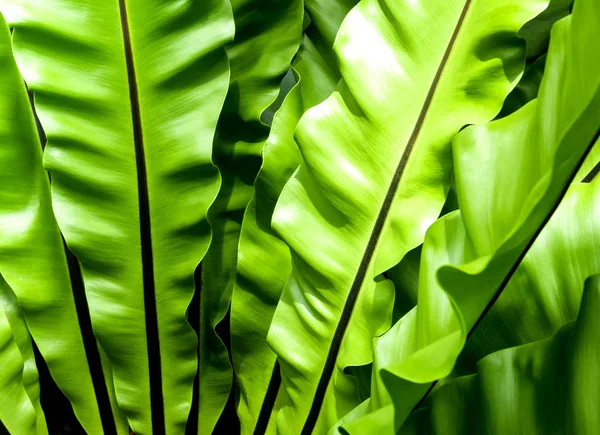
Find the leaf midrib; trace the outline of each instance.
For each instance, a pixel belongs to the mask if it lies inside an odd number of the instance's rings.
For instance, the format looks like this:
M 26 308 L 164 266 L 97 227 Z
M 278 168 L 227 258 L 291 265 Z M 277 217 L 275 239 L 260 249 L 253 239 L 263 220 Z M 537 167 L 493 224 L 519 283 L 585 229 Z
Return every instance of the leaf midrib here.
M 466 0 L 465 4 L 430 87 L 422 108 L 395 172 L 380 210 L 358 269 L 332 340 L 323 371 L 320 377 L 313 401 L 302 431 L 302 435 L 310 435 L 315 427 L 331 376 L 333 372 L 345 332 L 349 323 L 351 315 L 369 267 L 403 174 L 414 146 L 421 132 L 426 117 L 429 111 L 443 72 L 447 64 L 473 0 Z
M 570 187 L 575 180 L 578 172 L 594 146 L 600 138 L 600 127 L 578 162 L 560 194 L 550 210 L 515 262 L 498 288 L 476 321 L 467 334 L 467 340 L 469 340 L 475 332 L 478 327 L 500 297 L 519 267 L 529 251 L 552 217 L 560 205 Z M 600 161 L 586 176 L 581 182 L 584 183 L 591 183 L 600 171 Z M 413 409 L 412 412 L 416 411 L 425 401 L 434 388 L 438 381 L 432 382 L 428 389 Z
M 132 120 L 134 146 L 135 151 L 138 191 L 138 198 L 143 288 L 146 336 L 148 355 L 150 399 L 152 428 L 153 433 L 165 433 L 164 408 L 164 401 L 162 391 L 162 382 L 155 288 L 149 201 L 147 173 L 143 133 L 142 128 L 138 88 L 126 4 L 126 0 L 119 0 L 119 5 L 127 73 Z

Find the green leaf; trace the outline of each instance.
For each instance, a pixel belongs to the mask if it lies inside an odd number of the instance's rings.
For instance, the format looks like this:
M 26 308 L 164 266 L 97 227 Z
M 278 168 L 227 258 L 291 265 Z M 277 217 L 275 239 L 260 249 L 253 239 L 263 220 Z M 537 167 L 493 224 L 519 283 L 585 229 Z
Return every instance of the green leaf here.
M 244 215 L 240 237 L 238 256 L 238 267 L 231 309 L 232 357 L 240 393 L 238 412 L 242 425 L 242 433 L 252 433 L 257 425 L 261 409 L 273 406 L 278 385 L 272 376 L 276 379 L 279 368 L 275 366 L 275 355 L 266 342 L 267 332 L 282 290 L 291 271 L 291 259 L 288 248 L 271 230 L 271 220 L 275 204 L 285 184 L 301 162 L 301 156 L 293 137 L 296 126 L 303 113 L 309 108 L 320 103 L 333 92 L 340 77 L 333 53 L 334 29 L 339 26 L 352 5 L 346 1 L 325 2 L 307 0 L 305 4 L 306 12 L 311 18 L 311 23 L 305 32 L 301 46 L 292 63 L 298 82 L 289 93 L 274 118 L 271 131 L 264 149 L 263 164 L 255 182 L 255 194 Z M 266 396 L 270 384 L 271 396 Z
M 2 376 L 0 380 L 0 420 L 10 433 L 17 434 L 43 434 L 47 427 L 38 425 L 36 410 L 24 387 L 23 378 L 24 362 L 14 339 L 10 325 L 1 308 L 0 310 L 0 364 L 2 364 Z
M 564 19 L 555 26 L 544 79 L 541 87 L 539 99 L 511 117 L 488 125 L 469 129 L 457 137 L 455 145 L 457 183 L 465 230 L 472 245 L 462 266 L 442 268 L 438 275 L 442 284 L 460 307 L 469 287 L 486 281 L 486 291 L 478 290 L 478 296 L 461 309 L 467 324 L 472 324 L 479 316 L 478 310 L 472 310 L 492 295 L 514 266 L 527 251 L 564 196 L 569 185 L 596 140 L 600 127 L 600 61 L 591 55 L 600 45 L 596 26 L 600 19 L 600 7 L 594 1 L 582 0 L 577 2 L 572 16 Z M 475 163 L 483 151 L 488 153 L 489 161 Z M 516 176 L 507 183 L 506 175 L 508 165 Z M 511 159 L 500 159 L 509 154 Z
M 0 420 L 13 435 L 48 434 L 45 417 L 40 402 L 40 392 L 39 377 L 34 356 L 31 339 L 16 297 L 2 276 L 0 276 L 0 365 L 2 369 L 2 375 L 0 379 Z
M 461 211 L 446 215 L 429 229 L 423 250 L 418 306 L 375 343 L 375 376 L 370 409 L 394 409 L 387 417 L 400 424 L 430 383 L 449 374 L 467 338 L 507 284 L 519 263 L 560 202 L 600 129 L 600 62 L 594 54 L 600 46 L 597 29 L 600 18 L 600 5 L 592 0 L 578 0 L 571 16 L 554 25 L 545 74 L 538 98 L 511 116 L 488 124 L 469 128 L 460 133 L 454 141 L 455 173 L 458 197 Z
M 280 81 L 288 69 L 291 60 L 297 50 L 301 40 L 303 15 L 302 1 L 297 0 L 282 2 L 264 1 L 232 0 L 233 14 L 236 26 L 236 35 L 232 44 L 226 47 L 231 69 L 229 90 L 221 113 L 214 143 L 213 160 L 220 170 L 222 182 L 218 196 L 211 207 L 209 217 L 213 232 L 211 245 L 202 265 L 200 344 L 200 399 L 199 430 L 202 434 L 212 432 L 230 394 L 232 383 L 231 367 L 227 349 L 214 329 L 223 319 L 229 307 L 234 284 L 237 263 L 239 238 L 244 212 L 254 192 L 253 184 L 261 163 L 261 153 L 269 131 L 268 127 L 261 123 L 261 115 L 276 97 Z
M 417 304 L 420 264 L 422 249 L 422 244 L 408 252 L 398 264 L 383 274 L 385 277 L 390 279 L 394 283 L 395 293 L 393 316 L 394 323 L 410 311 Z M 456 196 L 455 187 L 451 185 L 443 207 L 439 215 L 442 216 L 458 209 L 458 201 Z M 522 78 L 519 84 L 524 80 Z
M 390 279 L 394 283 L 395 289 L 395 295 L 393 317 L 394 324 L 417 304 L 417 300 L 419 280 L 420 262 L 422 250 L 422 244 L 408 252 L 399 263 L 383 274 L 385 277 Z M 442 216 L 458 209 L 458 200 L 456 194 L 456 187 L 452 183 L 449 190 L 443 207 L 439 215 Z M 519 84 L 524 80 L 524 76 L 519 83 Z M 516 87 L 513 92 L 517 89 Z
M 548 7 L 537 17 L 525 25 L 518 34 L 527 41 L 527 59 L 536 59 L 547 51 L 549 43 L 551 29 L 555 22 L 568 15 L 574 0 L 550 0 Z
M 513 113 L 529 102 L 537 98 L 539 90 L 543 77 L 546 59 L 545 55 L 539 57 L 536 61 L 529 65 L 528 65 L 522 78 L 514 89 L 507 97 L 504 103 L 502 110 L 498 116 L 499 119 Z
M 440 387 L 429 396 L 426 402 L 426 407 L 420 408 L 412 413 L 399 431 L 397 435 L 430 435 L 437 433 L 448 435 L 459 435 L 480 433 L 476 431 L 478 418 L 476 413 L 479 409 L 477 402 L 478 398 L 477 383 L 479 379 L 477 375 L 461 376 Z
M 550 0 L 548 7 L 539 15 L 524 25 L 519 34 L 526 42 L 528 62 L 525 72 L 515 89 L 509 94 L 504 103 L 502 110 L 498 116 L 500 118 L 507 116 L 537 97 L 544 72 L 546 56 L 550 37 L 550 32 L 553 25 L 559 20 L 570 13 L 570 6 L 574 0 Z
M 596 221 L 600 211 L 600 182 L 596 180 L 590 184 L 576 184 L 572 186 L 557 210 L 534 243 L 498 300 L 483 320 L 465 347 L 463 358 L 476 362 L 485 356 L 499 350 L 548 338 L 566 323 L 576 319 L 579 309 L 584 281 L 587 277 L 600 272 L 600 247 L 596 242 L 600 237 L 600 228 Z
M 420 263 L 422 248 L 421 244 L 420 246 L 408 252 L 399 264 L 395 266 L 385 274 L 394 284 L 395 289 L 394 312 L 393 318 L 395 323 L 412 309 L 417 303 Z
M 19 68 L 34 94 L 39 116 L 48 138 L 44 162 L 52 177 L 52 205 L 67 243 L 80 262 L 95 335 L 111 363 L 117 399 L 135 434 L 183 433 L 190 412 L 194 379 L 197 369 L 197 337 L 185 317 L 194 291 L 193 273 L 208 248 L 211 235 L 206 214 L 219 189 L 218 174 L 211 161 L 213 135 L 227 89 L 229 73 L 224 46 L 234 35 L 230 6 L 223 0 L 168 2 L 157 0 L 114 0 L 99 2 L 90 0 L 2 1 L 2 5 L 14 28 L 14 46 Z M 82 381 L 69 380 L 83 402 L 94 400 L 82 387 Z M 53 333 L 49 326 L 45 332 L 55 337 L 72 336 L 76 330 L 71 320 L 68 332 Z M 38 244 L 46 249 L 59 243 L 57 231 L 50 242 L 37 237 Z M 83 373 L 87 369 L 70 364 L 68 373 Z M 88 423 L 90 433 L 101 433 L 98 424 Z M 78 415 L 83 420 L 96 418 L 92 412 Z M 63 318 L 55 309 L 52 318 Z M 77 405 L 77 395 L 69 398 Z
M 453 136 L 466 124 L 488 121 L 498 113 L 506 96 L 515 85 L 524 70 L 525 46 L 516 34 L 523 24 L 545 9 L 546 1 L 404 1 L 400 2 L 363 0 L 347 15 L 336 38 L 335 49 L 343 79 L 338 91 L 322 104 L 306 112 L 294 134 L 305 162 L 285 187 L 274 212 L 273 226 L 292 250 L 293 271 L 280 300 L 267 339 L 277 354 L 281 365 L 282 381 L 278 428 L 283 434 L 300 427 L 306 433 L 326 431 L 359 402 L 358 387 L 343 369 L 371 363 L 371 339 L 389 327 L 393 297 L 377 291 L 374 278 L 400 261 L 406 253 L 422 243 L 426 229 L 440 214 L 450 183 L 452 171 L 450 142 Z
M 576 176 L 574 181 L 588 182 L 592 180 L 597 175 L 600 170 L 600 140 L 598 140 L 589 153 Z
M 268 126 L 272 126 L 275 113 L 280 109 L 282 105 L 284 100 L 296 83 L 296 79 L 293 71 L 291 65 L 284 77 L 282 79 L 279 87 L 279 91 L 275 100 L 261 115 L 261 121 Z M 263 149 L 263 158 L 264 156 L 264 147 Z
M 72 285 L 62 240 L 52 209 L 48 176 L 42 165 L 42 149 L 26 89 L 13 59 L 10 34 L 4 19 L 0 17 L 0 175 L 0 273 L 6 281 L 0 302 L 9 320 L 17 302 L 7 298 L 7 292 L 14 292 L 28 328 L 48 366 L 52 376 L 73 406 L 75 414 L 87 432 L 94 433 L 114 429 L 117 417 L 117 428 L 124 434 L 128 427 L 114 408 L 111 416 L 109 398 L 101 372 L 92 377 L 76 310 Z M 30 353 L 29 333 L 23 324 L 13 326 L 16 342 L 29 366 L 34 356 Z M 37 383 L 37 374 L 26 374 L 28 382 Z M 36 407 L 38 391 L 29 391 Z M 97 346 L 93 339 L 88 347 Z M 108 414 L 102 416 L 102 405 Z M 113 383 L 109 377 L 106 382 Z
M 578 434 L 593 434 L 600 423 L 600 402 L 598 398 L 600 387 L 600 342 L 598 337 L 600 302 L 600 277 L 596 275 L 586 280 L 582 298 L 580 290 L 576 292 L 582 304 L 576 322 L 567 323 L 552 338 L 500 351 L 485 358 L 478 363 L 476 375 L 459 378 L 441 387 L 426 400 L 426 409 L 414 414 L 400 433 L 402 435 L 414 434 L 427 435 L 442 434 L 446 435 L 471 433 L 484 434 L 506 433 L 539 435 L 553 433 Z

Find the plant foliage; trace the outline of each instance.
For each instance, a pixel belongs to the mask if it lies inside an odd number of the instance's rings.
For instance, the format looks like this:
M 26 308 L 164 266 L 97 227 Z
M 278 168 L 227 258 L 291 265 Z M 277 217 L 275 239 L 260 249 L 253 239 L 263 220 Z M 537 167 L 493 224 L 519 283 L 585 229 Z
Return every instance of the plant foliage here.
M 595 434 L 600 424 L 599 312 L 600 308 L 600 183 L 600 4 L 595 0 L 106 0 L 0 0 L 0 434 L 291 434 Z

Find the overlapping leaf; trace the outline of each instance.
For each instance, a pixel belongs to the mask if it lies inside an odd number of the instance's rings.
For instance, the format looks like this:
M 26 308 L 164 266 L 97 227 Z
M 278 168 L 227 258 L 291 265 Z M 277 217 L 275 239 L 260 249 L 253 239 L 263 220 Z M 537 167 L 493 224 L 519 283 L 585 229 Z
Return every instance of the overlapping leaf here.
M 91 361 L 84 345 L 65 253 L 50 201 L 50 189 L 48 177 L 42 166 L 42 150 L 25 86 L 14 62 L 9 31 L 3 18 L 0 18 L 0 237 L 0 272 L 7 283 L 2 285 L 4 297 L 14 292 L 27 325 L 56 382 L 73 405 L 74 411 L 84 428 L 91 433 L 105 430 L 114 432 L 115 424 L 122 433 L 126 432 L 126 425 L 115 409 L 111 415 L 109 399 L 101 372 L 93 379 L 89 368 Z M 15 323 L 13 333 L 25 364 L 24 381 L 36 390 L 33 384 L 37 383 L 28 331 Z M 0 302 L 10 322 L 17 302 L 2 297 Z M 35 407 L 39 407 L 36 391 L 29 391 Z M 108 415 L 102 416 L 99 406 L 105 405 Z M 37 425 L 40 432 L 44 426 L 42 418 Z M 94 337 L 87 346 L 97 346 Z
M 575 181 L 580 182 L 588 182 L 594 179 L 597 175 L 600 170 L 600 140 L 598 140 L 589 153 L 587 157 L 581 166 L 575 178 Z
M 11 289 L 0 275 L 0 365 L 2 372 L 0 379 L 0 420 L 10 433 L 15 435 L 48 434 L 44 413 L 41 407 L 39 378 L 33 352 L 31 338 L 15 296 Z
M 403 435 L 414 434 L 424 435 L 442 434 L 446 435 L 511 433 L 516 434 L 594 434 L 600 423 L 600 372 L 598 368 L 600 345 L 598 337 L 600 301 L 600 280 L 597 275 L 586 280 L 582 298 L 580 289 L 572 300 L 581 299 L 581 304 L 576 322 L 569 322 L 551 338 L 497 352 L 481 360 L 477 366 L 477 374 L 459 378 L 443 386 L 429 397 L 424 409 L 414 414 L 399 433 Z
M 577 317 L 584 282 L 587 277 L 600 272 L 600 227 L 596 218 L 600 212 L 600 184 L 597 180 L 590 184 L 576 184 L 571 187 L 561 204 L 527 254 L 499 299 L 478 327 L 465 348 L 465 360 L 476 362 L 486 355 L 499 350 L 548 338 L 559 328 Z
M 542 55 L 526 68 L 524 75 L 515 88 L 507 97 L 505 101 L 501 112 L 498 117 L 500 118 L 513 113 L 537 97 L 543 76 L 546 59 L 546 55 Z
M 292 63 L 297 83 L 289 93 L 274 118 L 271 131 L 264 150 L 262 166 L 255 183 L 255 195 L 245 211 L 240 237 L 236 283 L 233 294 L 231 314 L 232 357 L 240 390 L 240 400 L 238 411 L 244 433 L 251 433 L 256 426 L 261 408 L 270 406 L 276 397 L 266 397 L 268 385 L 276 391 L 277 372 L 279 368 L 275 366 L 275 355 L 267 344 L 266 339 L 268 329 L 283 287 L 291 271 L 291 259 L 288 248 L 271 230 L 271 220 L 276 201 L 283 187 L 302 160 L 293 136 L 296 126 L 302 114 L 311 107 L 321 102 L 332 93 L 340 77 L 333 54 L 333 42 L 336 30 L 353 3 L 335 1 L 325 3 L 311 0 L 307 0 L 304 7 L 311 21 L 304 35 L 302 44 Z
M 197 368 L 197 339 L 185 316 L 194 291 L 193 273 L 208 248 L 211 232 L 205 215 L 219 188 L 218 174 L 211 162 L 212 142 L 219 113 L 227 91 L 229 73 L 224 47 L 234 33 L 230 7 L 224 0 L 182 1 L 114 0 L 99 2 L 90 0 L 2 1 L 1 5 L 15 28 L 14 39 L 15 55 L 24 78 L 35 93 L 36 106 L 48 139 L 44 159 L 52 178 L 52 204 L 68 245 L 80 261 L 95 334 L 112 365 L 116 397 L 135 434 L 183 433 L 191 407 L 193 383 Z M 84 403 L 94 400 L 72 373 L 85 373 L 86 367 L 69 366 L 70 381 Z M 77 323 L 69 322 L 69 332 L 54 333 L 46 324 L 47 333 L 57 337 L 74 335 Z M 45 247 L 54 244 L 39 237 L 39 245 Z M 63 316 L 54 310 L 52 323 Z M 101 432 L 96 423 L 89 433 Z M 79 418 L 93 419 L 93 412 Z
M 523 75 L 516 86 L 505 99 L 503 107 L 497 118 L 501 118 L 509 115 L 537 97 L 542 79 L 547 55 L 541 53 L 547 49 L 551 26 L 569 12 L 569 5 L 571 0 L 551 0 L 547 9 L 524 26 L 519 33 L 525 40 L 527 49 L 531 56 L 540 55 L 527 65 Z M 411 252 L 410 258 L 405 257 L 401 262 L 386 273 L 396 286 L 396 296 L 395 309 L 400 313 L 405 314 L 416 305 L 417 297 L 419 261 L 421 249 Z M 451 188 L 441 213 L 443 215 L 458 209 L 458 204 L 455 189 Z M 582 174 L 586 168 L 582 167 Z M 584 176 L 589 172 L 589 167 Z M 595 158 L 594 162 L 600 160 Z M 593 160 L 591 156 L 588 160 Z
M 457 190 L 461 211 L 449 214 L 434 224 L 429 230 L 423 250 L 418 306 L 375 343 L 376 378 L 373 383 L 373 393 L 368 409 L 377 413 L 363 420 L 363 424 L 377 416 L 399 425 L 427 388 L 427 383 L 444 377 L 450 373 L 469 333 L 506 285 L 523 257 L 557 206 L 596 139 L 600 126 L 600 61 L 593 55 L 600 47 L 600 32 L 596 29 L 600 18 L 600 6 L 594 1 L 578 0 L 572 15 L 555 25 L 539 98 L 507 118 L 485 125 L 469 128 L 457 136 L 454 145 Z M 357 422 L 344 427 L 355 430 L 362 426 Z
M 210 220 L 213 231 L 211 246 L 202 264 L 202 284 L 200 302 L 201 317 L 200 330 L 200 403 L 199 426 L 200 433 L 211 433 L 216 422 L 224 407 L 230 393 L 232 384 L 231 368 L 227 349 L 215 331 L 216 325 L 222 321 L 229 307 L 236 271 L 238 245 L 244 211 L 253 194 L 253 184 L 260 166 L 262 149 L 269 129 L 261 123 L 261 114 L 276 97 L 280 80 L 289 68 L 289 64 L 300 43 L 303 17 L 302 1 L 271 2 L 240 0 L 231 0 L 236 28 L 236 37 L 227 50 L 231 71 L 229 90 L 219 121 L 214 144 L 213 159 L 220 170 L 222 181 L 219 193 L 210 211 Z M 251 310 L 251 305 L 243 308 Z
M 325 431 L 358 403 L 357 384 L 343 372 L 346 367 L 364 365 L 371 361 L 371 338 L 390 326 L 393 291 L 388 286 L 376 287 L 374 277 L 398 263 L 407 252 L 421 243 L 428 225 L 440 214 L 450 182 L 451 166 L 450 139 L 466 124 L 487 121 L 499 112 L 502 102 L 523 72 L 525 48 L 516 35 L 521 26 L 544 9 L 546 1 L 412 1 L 392 2 L 363 0 L 347 15 L 336 38 L 335 49 L 343 81 L 338 91 L 323 103 L 307 112 L 297 126 L 296 139 L 305 162 L 285 187 L 274 212 L 273 226 L 292 250 L 293 271 L 280 300 L 267 339 L 280 359 L 282 378 L 277 423 L 281 433 L 292 433 L 302 426 L 305 433 Z
M 525 25 L 519 33 L 521 37 L 525 39 L 527 43 L 527 59 L 536 59 L 547 51 L 549 43 L 551 29 L 555 22 L 568 15 L 572 6 L 574 0 L 550 0 L 547 8 L 535 19 Z

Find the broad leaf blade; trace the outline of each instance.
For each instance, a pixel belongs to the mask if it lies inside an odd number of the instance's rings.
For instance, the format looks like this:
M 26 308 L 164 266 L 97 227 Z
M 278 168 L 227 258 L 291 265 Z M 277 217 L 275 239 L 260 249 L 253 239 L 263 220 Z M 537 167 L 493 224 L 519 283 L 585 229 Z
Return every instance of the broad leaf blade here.
M 274 118 L 270 134 L 263 151 L 263 164 L 255 182 L 255 193 L 246 210 L 240 236 L 237 273 L 231 308 L 232 356 L 240 392 L 238 411 L 244 433 L 253 432 L 262 409 L 268 412 L 276 397 L 265 397 L 268 387 L 271 394 L 276 394 L 278 385 L 272 378 L 278 376 L 275 355 L 266 342 L 267 332 L 282 290 L 291 271 L 291 259 L 288 248 L 271 230 L 271 220 L 275 204 L 285 184 L 300 163 L 301 156 L 293 137 L 296 126 L 303 113 L 311 107 L 322 102 L 335 88 L 340 76 L 333 53 L 334 28 L 338 27 L 351 5 L 338 1 L 326 3 L 310 0 L 305 2 L 306 11 L 312 22 L 305 31 L 301 47 L 292 62 L 297 82 L 287 96 Z
M 268 127 L 261 122 L 261 115 L 276 97 L 281 79 L 288 70 L 290 62 L 300 43 L 303 17 L 302 0 L 278 2 L 231 0 L 236 28 L 236 34 L 232 44 L 227 47 L 227 53 L 231 68 L 229 90 L 219 120 L 214 143 L 213 160 L 220 170 L 222 181 L 219 193 L 210 210 L 210 220 L 213 231 L 211 245 L 202 266 L 200 345 L 200 406 L 199 429 L 202 434 L 211 432 L 230 395 L 232 384 L 231 366 L 227 349 L 215 331 L 215 326 L 222 321 L 230 305 L 236 270 L 240 232 L 245 209 L 254 192 L 253 184 L 261 163 L 261 152 L 268 134 Z
M 597 242 L 600 238 L 600 227 L 596 218 L 600 212 L 600 183 L 595 181 L 590 184 L 576 184 L 571 187 L 561 204 L 527 254 L 504 291 L 467 343 L 465 350 L 466 358 L 475 362 L 487 355 L 499 350 L 548 338 L 562 326 L 577 317 L 585 278 L 600 272 L 600 247 Z
M 112 366 L 117 398 L 135 433 L 183 433 L 191 407 L 193 383 L 197 367 L 197 338 L 185 317 L 194 289 L 193 272 L 208 248 L 211 232 L 205 215 L 218 190 L 218 174 L 211 162 L 212 140 L 228 82 L 228 67 L 223 45 L 232 38 L 233 24 L 229 6 L 222 0 L 167 2 L 156 0 L 113 0 L 106 2 L 66 0 L 36 1 L 5 2 L 15 29 L 14 44 L 19 67 L 35 96 L 39 116 L 48 137 L 44 163 L 52 176 L 52 199 L 55 213 L 68 245 L 81 262 L 94 331 Z
M 42 149 L 25 86 L 13 59 L 9 30 L 1 17 L 0 28 L 0 75 L 0 230 L 0 272 L 16 296 L 29 330 L 48 366 L 53 378 L 72 404 L 75 414 L 85 429 L 90 432 L 114 431 L 115 425 L 123 433 L 128 429 L 115 408 L 111 414 L 110 404 L 97 401 L 108 401 L 101 372 L 95 373 L 96 379 L 92 378 L 74 300 L 73 290 L 62 240 L 52 209 L 48 176 L 42 165 Z M 16 5 L 12 10 L 2 2 L 3 10 L 15 12 Z M 103 404 L 108 415 L 100 415 Z M 23 340 L 30 332 L 22 332 Z M 97 346 L 94 339 L 88 346 Z M 77 379 L 73 379 L 73 373 L 79 374 Z M 28 362 L 30 355 L 23 355 Z M 16 343 L 28 347 L 26 343 Z
M 375 346 L 377 369 L 373 395 L 378 402 L 371 401 L 374 410 L 394 403 L 396 423 L 400 422 L 419 399 L 396 389 L 399 383 L 411 389 L 409 381 L 419 383 L 425 391 L 427 383 L 446 376 L 450 373 L 467 337 L 507 283 L 523 256 L 546 223 L 566 191 L 585 155 L 593 144 L 600 125 L 600 63 L 594 55 L 600 45 L 597 24 L 600 20 L 600 8 L 595 1 L 579 0 L 572 15 L 555 25 L 539 98 L 507 118 L 485 125 L 469 128 L 457 136 L 454 144 L 457 191 L 461 210 L 443 217 L 430 228 L 424 246 L 417 308 L 378 340 Z
M 524 70 L 525 50 L 516 33 L 522 25 L 544 9 L 545 1 L 464 1 L 380 2 L 364 0 L 348 14 L 337 35 L 335 47 L 344 83 L 328 100 L 307 112 L 299 124 L 295 136 L 305 162 L 286 186 L 274 211 L 273 226 L 292 249 L 293 271 L 278 306 L 268 337 L 281 362 L 283 404 L 278 416 L 278 428 L 285 433 L 300 425 L 305 433 L 325 431 L 357 404 L 356 384 L 342 372 L 346 366 L 368 364 L 371 360 L 371 339 L 387 327 L 380 311 L 391 308 L 391 301 L 376 292 L 374 277 L 398 263 L 409 250 L 421 244 L 427 227 L 438 217 L 450 184 L 451 170 L 450 139 L 466 124 L 487 121 L 497 114 L 503 101 Z
M 477 366 L 477 374 L 456 379 L 441 387 L 428 398 L 425 409 L 416 412 L 402 429 L 399 434 L 446 435 L 470 433 L 485 434 L 489 433 L 540 434 L 556 433 L 573 434 L 593 434 L 600 423 L 599 389 L 600 381 L 598 366 L 600 344 L 598 338 L 598 312 L 600 308 L 600 279 L 596 275 L 586 280 L 583 295 L 578 291 L 581 307 L 576 322 L 568 323 L 551 338 L 497 352 L 481 360 Z

